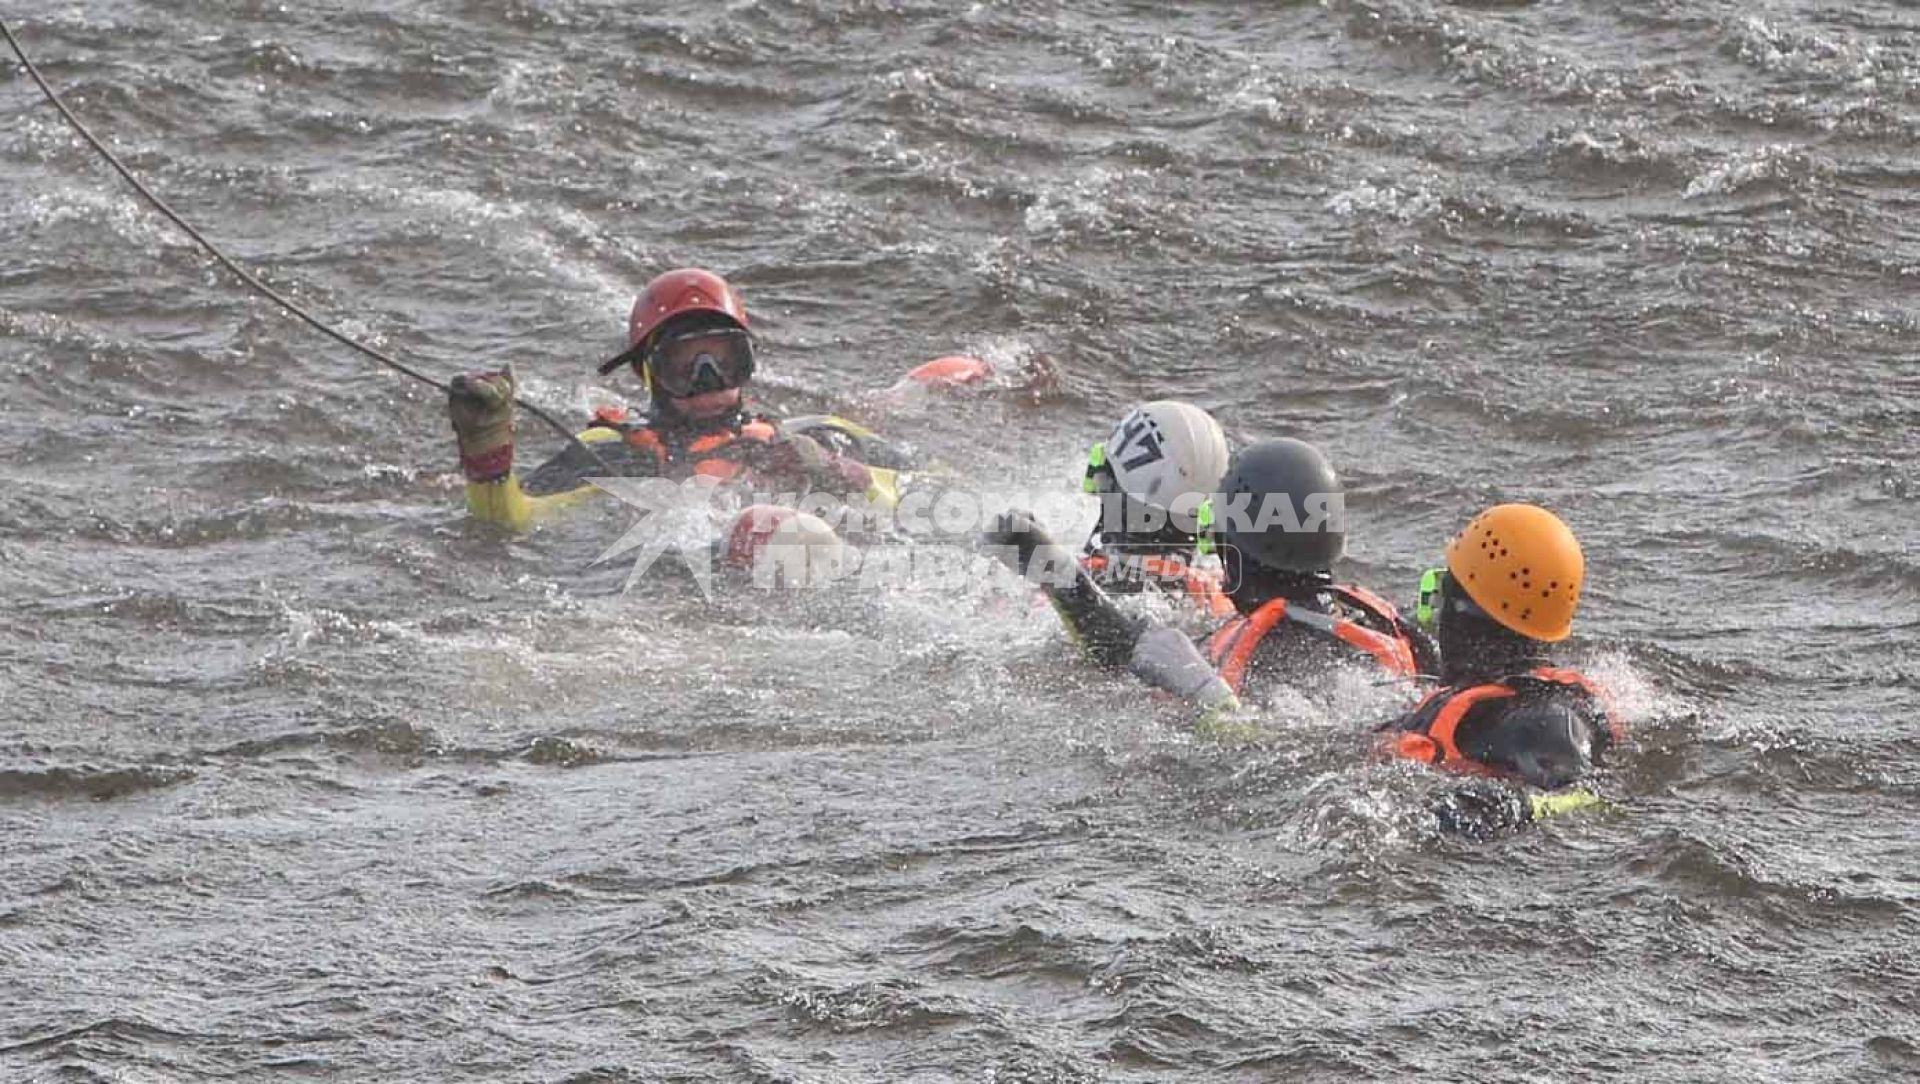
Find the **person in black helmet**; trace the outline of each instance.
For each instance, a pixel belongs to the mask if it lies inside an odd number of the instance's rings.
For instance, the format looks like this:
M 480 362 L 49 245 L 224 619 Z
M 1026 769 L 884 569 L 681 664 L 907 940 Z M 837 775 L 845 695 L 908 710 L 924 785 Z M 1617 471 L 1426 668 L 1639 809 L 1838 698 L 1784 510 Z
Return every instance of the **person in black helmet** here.
M 1284 437 L 1253 444 L 1234 456 L 1212 504 L 1226 593 L 1238 613 L 1199 645 L 1182 644 L 1118 613 L 1096 584 L 1086 578 L 1043 585 L 1074 636 L 1096 661 L 1131 669 L 1159 685 L 1222 704 L 1267 686 L 1312 684 L 1332 666 L 1355 661 L 1408 684 L 1438 664 L 1430 638 L 1400 616 L 1393 605 L 1364 588 L 1337 582 L 1329 569 L 1344 550 L 1344 491 L 1335 472 L 1316 447 Z M 1026 513 L 1007 513 L 982 538 L 1010 567 L 1035 580 L 1035 567 L 1054 568 L 1056 546 Z
M 1401 617 L 1393 605 L 1365 588 L 1336 582 L 1330 568 L 1345 550 L 1344 491 L 1336 473 L 1318 449 L 1297 439 L 1279 438 L 1253 444 L 1234 457 L 1213 507 L 1227 593 L 1239 614 L 1207 639 L 1204 653 L 1228 687 L 1238 694 L 1248 685 L 1276 681 L 1294 684 L 1337 662 L 1355 660 L 1380 669 L 1385 676 L 1409 681 L 1436 668 L 1436 653 L 1429 637 Z

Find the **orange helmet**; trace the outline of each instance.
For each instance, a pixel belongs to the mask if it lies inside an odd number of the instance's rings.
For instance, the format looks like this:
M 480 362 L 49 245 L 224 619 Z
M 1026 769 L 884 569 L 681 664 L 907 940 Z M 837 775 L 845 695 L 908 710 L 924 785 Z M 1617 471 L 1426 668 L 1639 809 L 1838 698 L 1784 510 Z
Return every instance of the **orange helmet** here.
M 696 268 L 683 268 L 662 273 L 650 281 L 636 298 L 629 317 L 629 349 L 602 364 L 599 370 L 603 375 L 624 364 L 643 361 L 650 339 L 668 320 L 690 313 L 714 313 L 742 330 L 749 329 L 747 311 L 740 295 L 728 282 L 713 272 Z
M 1447 569 L 1475 604 L 1503 627 L 1537 641 L 1557 642 L 1569 636 L 1584 576 L 1584 557 L 1575 536 L 1562 520 L 1545 509 L 1529 504 L 1502 504 L 1483 511 L 1452 538 L 1445 551 Z

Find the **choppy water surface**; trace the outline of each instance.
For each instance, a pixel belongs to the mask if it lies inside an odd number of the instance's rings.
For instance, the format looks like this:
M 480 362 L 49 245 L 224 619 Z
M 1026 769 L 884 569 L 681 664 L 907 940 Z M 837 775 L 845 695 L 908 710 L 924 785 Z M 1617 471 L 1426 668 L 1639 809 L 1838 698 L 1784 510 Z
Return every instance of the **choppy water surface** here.
M 1920 283 L 1920 14 L 1899 3 L 913 3 L 901 2 L 271 4 L 87 0 L 8 12 L 51 78 L 147 179 L 275 284 L 436 372 L 514 360 L 533 398 L 568 414 L 632 387 L 594 381 L 589 364 L 619 346 L 631 291 L 660 268 L 699 262 L 738 276 L 760 321 L 768 397 L 789 407 L 836 405 L 938 352 L 1059 358 L 1066 397 L 910 408 L 880 422 L 988 481 L 1070 489 L 1082 450 L 1132 400 L 1185 395 L 1216 409 L 1237 440 L 1297 434 L 1325 445 L 1351 484 L 1353 576 L 1405 593 L 1461 520 L 1495 498 L 1549 503 L 1581 532 L 1592 568 L 1577 655 L 1624 693 L 1637 737 L 1609 784 L 1624 808 L 1482 846 L 1437 839 L 1419 809 L 1430 779 L 1363 757 L 1378 699 L 1357 688 L 1341 718 L 1275 706 L 1272 743 L 1238 750 L 1192 741 L 1133 689 L 1077 667 L 1044 609 L 899 592 L 777 597 L 653 576 L 622 597 L 622 569 L 588 564 L 627 524 L 610 506 L 512 540 L 464 521 L 450 436 L 436 397 L 329 345 L 215 274 L 66 132 L 17 67 L 0 68 L 0 438 L 8 482 L 0 491 L 0 1076 L 8 1080 L 1066 1081 L 1447 1079 L 1906 1080 L 1920 1067 L 1915 809 L 1920 806 L 1915 289 Z

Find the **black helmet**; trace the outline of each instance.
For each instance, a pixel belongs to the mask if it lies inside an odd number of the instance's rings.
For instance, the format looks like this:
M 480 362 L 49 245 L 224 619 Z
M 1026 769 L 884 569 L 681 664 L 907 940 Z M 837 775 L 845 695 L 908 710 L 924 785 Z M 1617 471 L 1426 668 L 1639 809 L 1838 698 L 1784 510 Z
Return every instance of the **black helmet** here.
M 1344 551 L 1344 492 L 1336 473 L 1318 449 L 1302 441 L 1279 437 L 1245 447 L 1233 458 L 1212 509 L 1213 519 L 1225 542 L 1236 548 L 1244 559 L 1267 570 L 1303 573 L 1325 572 Z

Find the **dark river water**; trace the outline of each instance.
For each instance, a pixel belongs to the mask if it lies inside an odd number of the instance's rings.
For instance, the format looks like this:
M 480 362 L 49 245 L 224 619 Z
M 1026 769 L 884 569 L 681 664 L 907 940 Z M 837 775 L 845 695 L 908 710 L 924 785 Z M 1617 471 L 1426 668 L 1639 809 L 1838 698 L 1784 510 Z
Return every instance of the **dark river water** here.
M 1619 807 L 1477 845 L 1439 835 L 1426 811 L 1432 776 L 1370 759 L 1364 729 L 1391 709 L 1378 689 L 1343 690 L 1337 711 L 1269 704 L 1266 741 L 1236 748 L 1194 739 L 1136 686 L 1080 665 L 1048 612 L 1014 594 L 716 589 L 594 561 L 630 521 L 608 501 L 517 538 L 468 522 L 441 397 L 318 337 L 213 268 L 67 130 L 15 63 L 0 65 L 0 1079 L 10 1081 L 850 1081 L 1905 1081 L 1920 1073 L 1920 361 L 1920 12 L 1908 3 L 1330 0 L 1320 3 L 755 0 L 721 3 L 87 0 L 7 5 L 6 16 L 48 75 L 136 171 L 265 278 L 360 336 L 439 374 L 513 361 L 531 399 L 570 418 L 637 388 L 590 366 L 621 346 L 632 292 L 660 269 L 702 263 L 737 278 L 758 320 L 765 399 L 786 410 L 845 408 L 935 354 L 1058 359 L 1063 395 L 912 403 L 875 420 L 985 487 L 1073 493 L 1086 448 L 1133 401 L 1184 396 L 1215 410 L 1236 442 L 1287 434 L 1322 444 L 1349 483 L 1349 575 L 1405 600 L 1452 530 L 1489 502 L 1530 499 L 1560 511 L 1587 547 L 1589 582 L 1572 658 L 1618 691 L 1635 733 L 1604 785 Z M 559 443 L 527 424 L 527 460 Z

